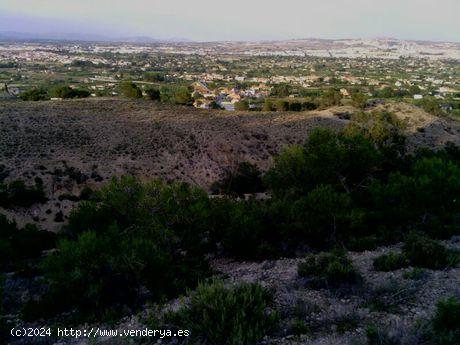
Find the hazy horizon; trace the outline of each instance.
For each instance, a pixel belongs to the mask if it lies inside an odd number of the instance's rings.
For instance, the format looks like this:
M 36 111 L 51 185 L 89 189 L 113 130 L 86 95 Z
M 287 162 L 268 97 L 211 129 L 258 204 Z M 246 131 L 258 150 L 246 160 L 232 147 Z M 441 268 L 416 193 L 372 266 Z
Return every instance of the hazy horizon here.
M 0 0 L 0 32 L 32 33 L 37 36 L 60 35 L 102 36 L 107 38 L 148 37 L 159 39 L 177 38 L 198 41 L 248 41 L 314 38 L 332 39 L 388 37 L 407 40 L 444 41 L 460 42 L 460 30 L 456 16 L 460 11 L 460 2 L 452 0 L 440 0 L 435 3 L 427 0 L 409 0 L 403 1 L 389 0 L 382 4 L 376 1 L 354 0 L 345 2 L 337 0 L 325 0 L 318 4 L 312 1 L 288 0 L 276 3 L 257 0 L 250 2 L 235 0 L 228 4 L 217 6 L 212 0 L 199 0 L 193 3 L 177 0 L 165 2 L 157 0 L 132 0 L 128 2 L 121 0 L 81 0 L 63 4 L 56 0 Z M 442 15 L 432 15 L 441 11 Z

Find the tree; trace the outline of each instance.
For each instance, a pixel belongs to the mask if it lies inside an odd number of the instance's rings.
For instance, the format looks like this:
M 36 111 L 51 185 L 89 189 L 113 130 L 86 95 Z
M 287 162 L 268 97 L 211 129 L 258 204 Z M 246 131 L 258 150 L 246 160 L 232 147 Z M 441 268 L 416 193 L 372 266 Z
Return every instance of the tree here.
M 284 83 L 280 83 L 273 86 L 271 93 L 272 96 L 279 97 L 288 97 L 292 92 L 292 87 L 288 84 Z
M 235 110 L 241 111 L 245 111 L 249 110 L 249 105 L 247 101 L 243 100 L 244 101 L 240 101 L 236 103 L 235 104 Z
M 366 95 L 360 92 L 355 92 L 357 93 L 353 93 L 351 97 L 352 103 L 353 106 L 360 109 L 363 109 L 367 106 L 366 105 L 368 98 Z
M 138 86 L 131 82 L 125 82 L 121 84 L 120 88 L 123 95 L 128 98 L 142 98 L 142 92 L 139 88 Z
M 289 109 L 289 102 L 284 100 L 279 100 L 275 103 L 275 107 L 276 111 L 288 111 Z
M 390 87 L 386 87 L 382 89 L 378 92 L 378 97 L 383 98 L 391 98 L 395 97 L 395 91 Z
M 82 90 L 70 88 L 69 86 L 60 86 L 53 88 L 50 92 L 50 93 L 53 97 L 66 99 L 77 98 L 85 98 L 90 96 L 90 92 L 86 90 Z
M 156 101 L 160 101 L 161 99 L 161 94 L 159 89 L 157 88 L 148 88 L 146 91 L 147 97 L 151 100 Z
M 25 101 L 35 101 L 48 100 L 49 96 L 46 90 L 42 88 L 34 88 L 32 89 L 24 92 L 20 94 L 20 98 Z
M 320 102 L 322 107 L 328 107 L 341 105 L 341 102 L 342 96 L 340 92 L 332 88 L 328 90 L 322 95 Z
M 265 99 L 264 102 L 262 109 L 262 111 L 267 111 L 267 112 L 275 110 L 273 103 L 270 99 Z
M 291 111 L 295 111 L 297 112 L 302 110 L 302 104 L 299 102 L 290 102 L 289 105 L 289 110 Z

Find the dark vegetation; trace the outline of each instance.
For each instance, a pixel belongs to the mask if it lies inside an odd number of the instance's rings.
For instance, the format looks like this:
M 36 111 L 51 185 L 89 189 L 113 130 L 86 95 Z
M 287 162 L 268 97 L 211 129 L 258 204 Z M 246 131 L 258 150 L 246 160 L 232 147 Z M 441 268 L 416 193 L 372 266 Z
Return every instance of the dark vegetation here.
M 37 259 L 41 257 L 43 251 L 54 248 L 56 244 L 56 235 L 50 232 L 41 230 L 34 225 L 29 224 L 22 229 L 18 229 L 17 224 L 13 221 L 9 220 L 6 216 L 0 214 L 0 271 L 13 271 L 26 269 L 30 260 Z
M 362 277 L 354 268 L 350 259 L 347 257 L 345 252 L 336 250 L 328 253 L 312 254 L 308 255 L 305 261 L 298 265 L 298 272 L 299 276 L 307 279 L 309 285 L 315 288 L 337 288 L 339 287 L 356 285 L 362 281 Z
M 429 337 L 433 344 L 438 345 L 451 345 L 458 344 L 458 340 L 460 339 L 460 301 L 455 296 L 438 302 L 436 312 L 431 322 L 432 335 Z
M 458 253 L 443 246 L 439 241 L 431 239 L 429 237 L 415 233 L 410 233 L 407 237 L 404 244 L 402 253 L 397 253 L 391 252 L 388 254 L 380 256 L 374 260 L 374 269 L 381 271 L 390 271 L 409 266 L 420 268 L 437 269 L 443 269 L 454 266 L 458 263 L 460 257 Z
M 276 312 L 268 310 L 272 303 L 272 298 L 270 293 L 259 285 L 243 283 L 228 287 L 221 281 L 214 281 L 209 284 L 200 284 L 190 297 L 190 302 L 180 310 L 167 316 L 168 320 L 180 328 L 190 330 L 194 341 L 199 344 L 209 344 L 248 345 L 257 343 L 267 334 L 276 329 L 279 316 Z
M 217 194 L 234 195 L 242 197 L 244 194 L 264 192 L 265 190 L 262 179 L 262 174 L 256 166 L 247 162 L 242 162 L 232 171 L 227 171 L 225 177 L 220 181 L 215 182 L 211 188 L 212 194 Z
M 202 190 L 183 183 L 167 183 L 160 181 L 142 183 L 131 177 L 115 178 L 98 192 L 89 196 L 74 209 L 65 228 L 65 237 L 58 242 L 57 249 L 41 260 L 39 268 L 47 288 L 40 299 L 28 301 L 22 313 L 26 319 L 64 315 L 72 321 L 109 319 L 137 309 L 147 301 L 160 302 L 181 295 L 212 274 L 208 266 L 209 257 L 218 255 L 240 260 L 262 260 L 304 252 L 325 252 L 317 255 L 309 255 L 299 267 L 299 275 L 315 288 L 358 285 L 362 280 L 344 251 L 330 249 L 364 249 L 404 241 L 403 257 L 393 254 L 377 260 L 376 269 L 391 270 L 408 264 L 418 267 L 441 269 L 455 265 L 454 254 L 434 241 L 459 233 L 458 223 L 460 186 L 460 150 L 452 145 L 438 151 L 421 150 L 411 154 L 406 153 L 402 131 L 403 125 L 389 112 L 355 115 L 350 125 L 341 132 L 320 129 L 311 133 L 304 145 L 287 147 L 275 160 L 272 168 L 263 175 L 250 164 L 243 164 L 218 184 L 218 190 L 229 195 L 221 198 L 211 198 Z M 271 318 L 260 317 L 270 302 L 260 287 L 244 285 L 230 288 L 215 283 L 211 285 L 201 285 L 191 298 L 191 304 L 177 315 L 180 322 L 211 343 L 218 343 L 225 336 L 227 345 L 242 337 L 247 344 L 256 341 L 271 329 Z M 272 195 L 269 200 L 244 199 L 235 197 L 265 189 Z M 36 231 L 20 238 L 38 245 L 28 252 L 39 254 L 43 248 L 33 239 Z M 3 220 L 2 233 L 15 233 L 15 227 Z M 8 234 L 2 246 L 26 246 L 33 244 L 16 244 Z M 6 200 L 15 200 L 8 184 Z M 223 319 L 215 318 L 215 314 L 224 315 Z M 242 322 L 248 317 L 255 322 Z
M 88 98 L 91 94 L 88 90 L 82 89 L 72 88 L 66 85 L 62 85 L 54 87 L 47 88 L 43 87 L 37 88 L 33 88 L 20 94 L 20 98 L 25 101 L 37 101 L 48 100 L 51 98 L 74 99 L 75 98 Z
M 47 201 L 43 188 L 43 183 L 40 178 L 36 178 L 34 186 L 28 186 L 21 180 L 15 180 L 7 184 L 0 182 L 0 207 L 6 208 L 23 207 L 28 207 L 36 203 L 41 203 Z

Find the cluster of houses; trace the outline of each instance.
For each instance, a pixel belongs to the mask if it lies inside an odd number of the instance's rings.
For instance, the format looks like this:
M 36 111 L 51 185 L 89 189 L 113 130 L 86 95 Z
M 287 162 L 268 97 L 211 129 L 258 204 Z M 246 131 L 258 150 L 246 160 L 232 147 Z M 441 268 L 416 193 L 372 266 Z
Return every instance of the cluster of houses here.
M 226 87 L 222 87 L 212 90 L 208 86 L 204 81 L 197 81 L 192 84 L 193 89 L 192 96 L 194 100 L 194 105 L 196 108 L 209 109 L 216 107 L 231 111 L 235 110 L 235 104 L 245 99 L 262 99 L 269 96 L 270 92 L 270 88 L 264 84 L 260 84 L 246 89 L 239 89 Z

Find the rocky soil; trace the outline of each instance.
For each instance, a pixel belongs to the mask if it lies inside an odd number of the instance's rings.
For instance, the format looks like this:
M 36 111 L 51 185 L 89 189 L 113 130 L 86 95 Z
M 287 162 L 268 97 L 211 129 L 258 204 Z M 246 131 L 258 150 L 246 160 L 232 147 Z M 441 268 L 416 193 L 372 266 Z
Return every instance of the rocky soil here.
M 207 188 L 222 177 L 224 172 L 235 168 L 239 162 L 247 161 L 257 165 L 263 172 L 272 164 L 272 156 L 277 153 L 286 145 L 303 142 L 311 130 L 318 127 L 342 128 L 355 110 L 351 107 L 337 107 L 325 110 L 297 113 L 280 113 L 205 111 L 187 107 L 170 106 L 143 100 L 105 99 L 86 99 L 42 102 L 0 101 L 0 174 L 8 173 L 7 181 L 18 178 L 31 182 L 37 176 L 43 180 L 50 202 L 25 210 L 5 211 L 17 219 L 20 226 L 28 222 L 35 222 L 44 228 L 56 231 L 63 225 L 56 221 L 56 215 L 62 212 L 64 222 L 73 204 L 72 200 L 62 199 L 63 194 L 79 195 L 84 186 L 97 187 L 113 175 L 132 174 L 142 179 L 163 178 L 170 180 L 182 180 Z M 449 140 L 460 144 L 460 122 L 434 117 L 413 106 L 400 103 L 388 103 L 377 106 L 377 110 L 386 110 L 394 112 L 407 123 L 408 140 L 411 147 L 423 145 L 432 147 L 444 145 Z

